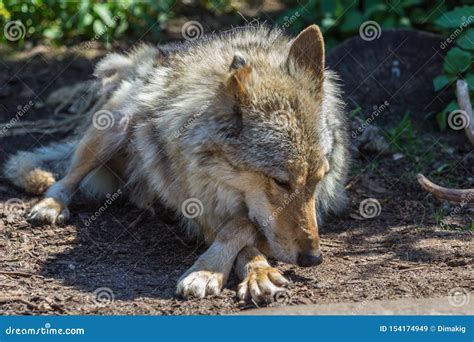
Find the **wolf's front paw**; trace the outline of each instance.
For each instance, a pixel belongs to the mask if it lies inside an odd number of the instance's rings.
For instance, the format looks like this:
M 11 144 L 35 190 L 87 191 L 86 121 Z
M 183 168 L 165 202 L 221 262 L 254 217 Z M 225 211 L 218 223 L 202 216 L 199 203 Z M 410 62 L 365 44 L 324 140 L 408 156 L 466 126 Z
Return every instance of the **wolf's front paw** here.
M 62 223 L 66 221 L 69 217 L 69 210 L 65 207 L 63 203 L 53 198 L 45 198 L 33 207 L 30 212 L 27 219 L 30 221 L 38 221 L 50 223 Z
M 223 274 L 221 273 L 214 272 L 202 270 L 194 271 L 189 270 L 182 276 L 178 282 L 177 289 L 177 294 L 185 298 L 202 298 L 208 295 L 215 295 L 219 294 L 222 288 L 223 284 Z
M 247 276 L 238 286 L 238 298 L 243 301 L 250 299 L 258 303 L 272 301 L 280 293 L 285 291 L 284 287 L 288 284 L 288 280 L 282 276 L 281 272 L 275 268 L 268 266 L 261 266 L 257 267 L 253 267 Z

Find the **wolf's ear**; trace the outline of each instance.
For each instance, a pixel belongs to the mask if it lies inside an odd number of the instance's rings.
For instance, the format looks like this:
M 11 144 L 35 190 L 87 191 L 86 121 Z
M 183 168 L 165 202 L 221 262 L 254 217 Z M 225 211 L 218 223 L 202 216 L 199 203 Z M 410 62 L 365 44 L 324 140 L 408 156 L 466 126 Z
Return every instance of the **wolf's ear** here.
M 311 71 L 319 78 L 323 76 L 323 73 L 325 61 L 325 52 L 323 36 L 318 26 L 313 24 L 302 31 L 293 41 L 290 48 L 288 59 L 293 59 L 297 64 L 306 68 Z
M 235 55 L 233 60 L 230 66 L 231 75 L 227 81 L 226 88 L 228 94 L 232 96 L 241 101 L 245 101 L 249 96 L 248 86 L 252 79 L 252 69 L 240 55 Z

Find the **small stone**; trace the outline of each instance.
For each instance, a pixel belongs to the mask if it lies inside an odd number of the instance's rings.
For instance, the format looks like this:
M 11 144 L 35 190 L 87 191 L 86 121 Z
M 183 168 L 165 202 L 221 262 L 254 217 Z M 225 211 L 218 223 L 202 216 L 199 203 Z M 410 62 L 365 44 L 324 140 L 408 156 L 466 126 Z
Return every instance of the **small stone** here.
M 395 161 L 402 159 L 405 157 L 404 154 L 400 153 L 396 153 L 392 155 L 392 159 Z

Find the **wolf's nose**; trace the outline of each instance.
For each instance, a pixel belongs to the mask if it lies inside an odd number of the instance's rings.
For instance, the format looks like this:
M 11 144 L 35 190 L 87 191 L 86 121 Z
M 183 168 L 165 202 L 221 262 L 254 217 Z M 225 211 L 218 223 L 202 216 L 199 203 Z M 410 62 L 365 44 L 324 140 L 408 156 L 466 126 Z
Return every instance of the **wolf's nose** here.
M 300 254 L 299 252 L 297 259 L 297 263 L 299 266 L 306 267 L 315 266 L 321 264 L 323 260 L 322 254 L 319 252 L 316 253 L 312 252 L 301 252 Z

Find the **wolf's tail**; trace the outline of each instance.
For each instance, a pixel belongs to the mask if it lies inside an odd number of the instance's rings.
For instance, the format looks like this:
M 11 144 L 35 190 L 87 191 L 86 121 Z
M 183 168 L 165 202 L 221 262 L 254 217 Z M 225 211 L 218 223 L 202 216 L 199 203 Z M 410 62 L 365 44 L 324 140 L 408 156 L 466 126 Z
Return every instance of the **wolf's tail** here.
M 42 194 L 57 180 L 63 177 L 66 173 L 70 165 L 77 142 L 59 142 L 48 146 L 38 148 L 32 151 L 21 151 L 10 157 L 5 164 L 4 169 L 4 176 L 8 179 L 15 185 L 23 189 L 27 192 L 34 194 Z

